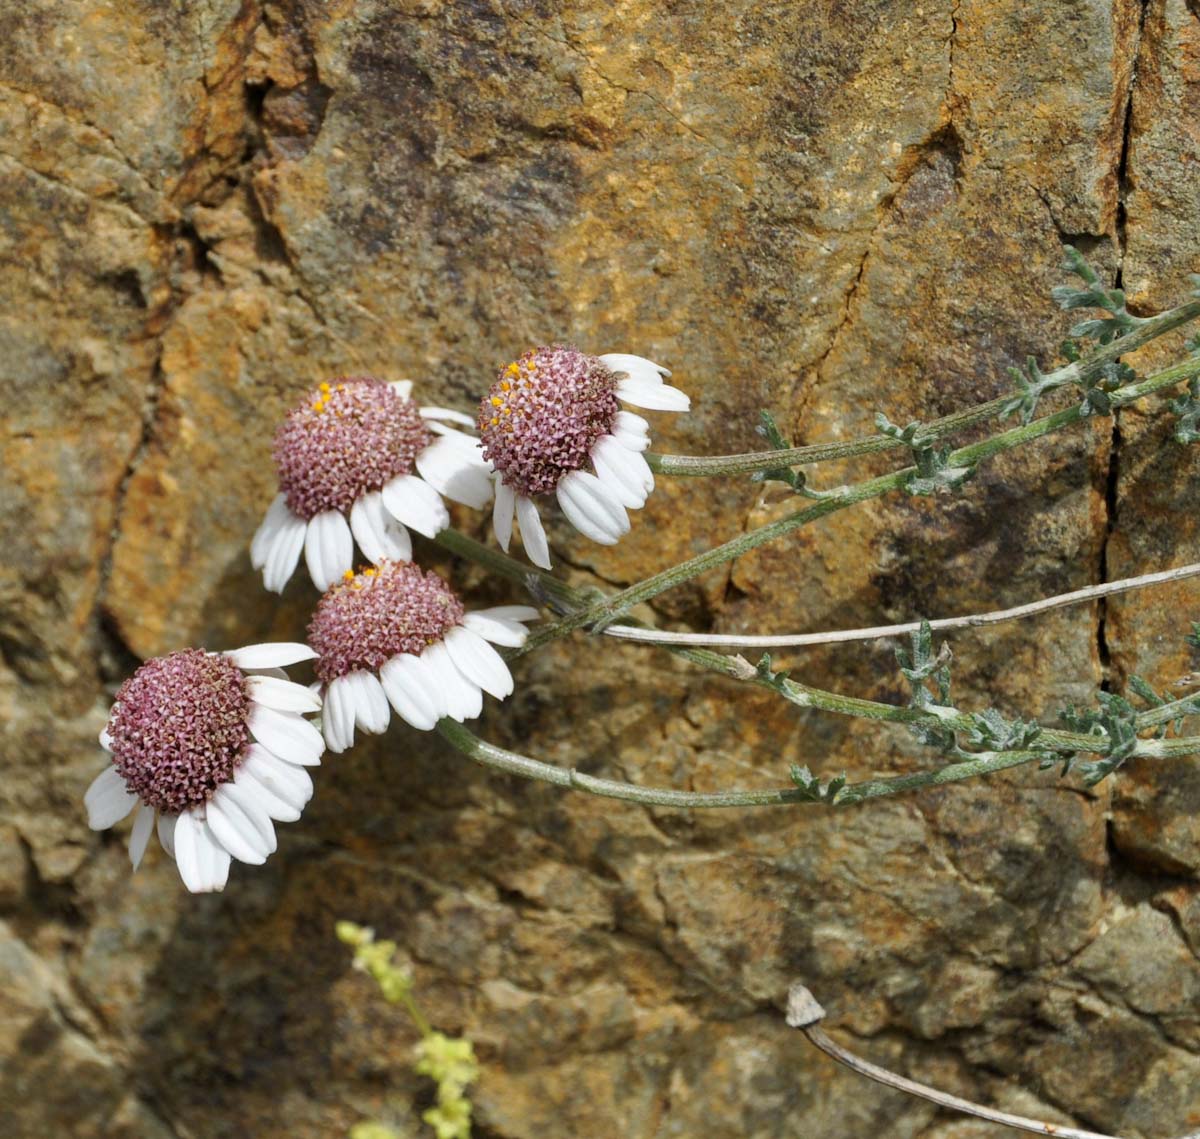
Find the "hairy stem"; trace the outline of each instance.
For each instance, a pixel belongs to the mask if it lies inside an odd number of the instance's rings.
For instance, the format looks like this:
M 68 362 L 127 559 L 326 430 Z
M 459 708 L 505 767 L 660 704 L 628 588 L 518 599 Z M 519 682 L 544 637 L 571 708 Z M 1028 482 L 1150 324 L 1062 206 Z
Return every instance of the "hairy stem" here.
M 822 517 L 903 487 L 917 469 L 909 467 L 831 492 L 829 497 L 749 532 L 650 577 L 598 603 L 587 606 L 532 634 L 519 653 L 531 651 L 576 629 L 607 625 L 636 605 Z M 953 468 L 969 467 L 1074 424 L 1086 417 L 1077 405 L 951 452 L 946 462 Z M 1142 397 L 1171 387 L 1200 375 L 1200 358 L 1190 358 L 1147 379 L 1118 389 L 1109 395 L 1114 408 L 1128 405 Z
M 682 477 L 732 475 L 843 459 L 890 450 L 904 445 L 901 441 L 887 436 L 874 435 L 857 439 L 780 450 L 754 452 L 723 456 L 646 455 L 655 472 Z M 1093 379 L 1099 375 L 1105 365 L 1158 337 L 1200 316 L 1200 300 L 1194 300 L 1151 318 L 1121 338 L 1098 348 L 1082 360 L 1068 364 L 1047 375 L 1046 391 Z M 932 442 L 999 416 L 1012 397 L 1004 396 L 932 421 L 922 427 L 922 438 Z

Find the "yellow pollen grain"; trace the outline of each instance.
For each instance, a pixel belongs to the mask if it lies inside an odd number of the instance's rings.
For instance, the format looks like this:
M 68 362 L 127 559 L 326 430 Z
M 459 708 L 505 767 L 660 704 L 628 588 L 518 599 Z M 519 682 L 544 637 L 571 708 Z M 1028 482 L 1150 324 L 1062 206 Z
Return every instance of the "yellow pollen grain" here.
M 322 382 L 319 386 L 319 390 L 323 393 L 329 393 L 331 389 L 331 385 L 327 382 Z
M 322 411 L 324 406 L 321 402 L 317 401 L 312 404 L 312 409 L 318 413 Z
M 493 416 L 490 420 L 490 426 L 496 426 L 499 421 L 498 417 Z
M 494 396 L 490 398 L 491 404 L 495 407 L 499 407 L 503 406 L 503 400 L 498 397 Z
M 346 582 L 351 580 L 355 577 L 353 570 L 347 569 L 343 574 L 343 578 Z

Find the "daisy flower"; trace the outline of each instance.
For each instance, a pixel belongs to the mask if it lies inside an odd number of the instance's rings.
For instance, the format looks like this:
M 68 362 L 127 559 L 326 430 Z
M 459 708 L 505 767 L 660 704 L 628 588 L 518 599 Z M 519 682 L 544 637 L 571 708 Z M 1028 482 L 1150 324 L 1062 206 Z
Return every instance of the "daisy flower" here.
M 251 544 L 251 563 L 263 572 L 265 588 L 279 593 L 292 575 L 303 551 L 311 578 L 318 589 L 325 590 L 352 567 L 354 541 L 370 561 L 411 557 L 410 528 L 430 538 L 450 524 L 443 496 L 479 509 L 491 499 L 490 467 L 480 453 L 478 441 L 443 421 L 472 425 L 469 416 L 439 407 L 420 407 L 410 398 L 411 382 L 389 383 L 361 375 L 324 383 L 286 417 L 273 443 L 280 488 Z
M 655 482 L 642 453 L 649 447 L 648 421 L 619 407 L 622 401 L 644 409 L 686 411 L 691 404 L 688 395 L 662 381 L 670 372 L 647 359 L 627 354 L 587 355 L 572 347 L 552 346 L 529 351 L 505 368 L 482 402 L 477 422 L 484 454 L 496 471 L 493 523 L 500 546 L 508 551 L 515 511 L 526 552 L 536 566 L 551 567 L 547 542 L 534 497 L 554 493 L 567 519 L 582 533 L 600 544 L 613 545 L 631 528 L 626 509 L 642 508 Z
M 438 575 L 407 562 L 385 560 L 377 566 L 346 574 L 343 581 L 326 592 L 317 605 L 309 627 L 309 643 L 316 654 L 314 668 L 323 690 L 322 727 L 328 749 L 340 753 L 353 743 L 356 727 L 368 733 L 382 733 L 390 721 L 390 708 L 413 727 L 428 731 L 444 716 L 460 721 L 480 715 L 483 691 L 501 700 L 514 690 L 508 667 L 492 645 L 520 646 L 528 635 L 523 623 L 538 618 L 537 610 L 528 606 L 504 606 L 467 613 L 458 597 Z
M 102 831 L 134 812 L 128 853 L 136 871 L 154 828 L 165 851 L 175 858 L 184 885 L 192 892 L 220 891 L 226 883 L 231 858 L 259 865 L 277 848 L 273 822 L 295 822 L 314 791 L 306 767 L 318 765 L 325 747 L 320 734 L 301 714 L 320 709 L 320 699 L 305 686 L 289 682 L 279 667 L 314 656 L 305 644 L 258 644 L 223 654 L 191 648 L 147 661 L 119 689 L 100 743 L 111 756 L 111 764 L 92 782 L 84 797 L 90 828 Z

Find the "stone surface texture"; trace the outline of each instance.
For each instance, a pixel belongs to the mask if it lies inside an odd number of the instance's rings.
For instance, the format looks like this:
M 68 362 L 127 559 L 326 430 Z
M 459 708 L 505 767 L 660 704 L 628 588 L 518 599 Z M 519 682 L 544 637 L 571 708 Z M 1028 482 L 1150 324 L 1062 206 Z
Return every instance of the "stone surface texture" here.
M 303 389 L 339 373 L 417 379 L 428 401 L 471 409 L 500 366 L 541 342 L 646 355 L 671 367 L 694 413 L 653 416 L 659 450 L 719 453 L 756 447 L 757 409 L 770 406 L 798 442 L 869 432 L 876 409 L 903 424 L 996 396 L 1027 353 L 1051 363 L 1068 322 L 1049 301 L 1063 239 L 1078 243 L 1144 314 L 1180 301 L 1200 263 L 1200 12 L 1194 0 L 926 0 L 677 2 L 509 0 L 31 0 L 0 4 L 0 454 L 0 1135 L 178 1139 L 325 1139 L 372 1115 L 419 1128 L 429 1088 L 410 1071 L 413 1030 L 352 971 L 332 923 L 354 918 L 401 942 L 433 1022 L 474 1039 L 484 1070 L 474 1095 L 482 1139 L 602 1137 L 993 1139 L 1009 1132 L 955 1119 L 833 1067 L 782 1022 L 788 985 L 802 978 L 829 1012 L 828 1030 L 882 1064 L 1007 1109 L 1128 1136 L 1174 1136 L 1200 1126 L 1200 763 L 1136 764 L 1094 791 L 1031 770 L 851 809 L 685 813 L 606 802 L 491 774 L 402 725 L 324 764 L 311 807 L 264 868 L 236 867 L 224 895 L 190 898 L 159 851 L 131 878 L 120 833 L 89 833 L 80 796 L 103 762 L 95 741 L 114 689 L 142 658 L 180 648 L 301 638 L 316 595 L 299 573 L 280 599 L 264 592 L 247 559 L 248 541 L 274 491 L 269 455 L 274 425 Z M 684 629 L 817 629 L 987 609 L 1196 558 L 1197 452 L 1174 448 L 1159 404 L 1059 436 L 991 465 L 957 498 L 888 500 L 847 512 L 660 598 L 655 619 Z M 905 733 L 802 711 L 654 652 L 577 637 L 519 662 L 515 697 L 480 721 L 485 737 L 586 772 L 693 789 L 783 784 L 789 762 L 862 778 L 935 762 Z M 1181 637 L 1200 609 L 1191 583 L 952 638 L 963 704 L 1041 716 L 1137 673 L 1164 689 L 1196 665 Z M 620 586 L 791 508 L 761 483 L 663 479 L 626 541 L 609 550 L 553 523 L 558 564 L 579 582 Z M 795 655 L 797 677 L 872 698 L 903 698 L 889 650 L 872 644 Z M 477 604 L 521 598 L 423 546 Z M 462 509 L 457 523 L 483 536 L 485 516 Z M 842 468 L 815 471 L 818 486 L 845 480 Z

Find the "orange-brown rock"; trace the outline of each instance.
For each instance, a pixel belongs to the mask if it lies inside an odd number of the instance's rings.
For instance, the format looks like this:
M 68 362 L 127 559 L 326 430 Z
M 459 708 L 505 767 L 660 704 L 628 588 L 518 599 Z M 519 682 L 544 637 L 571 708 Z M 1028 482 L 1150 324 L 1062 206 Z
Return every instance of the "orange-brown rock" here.
M 1034 770 L 854 808 L 689 813 L 617 804 L 497 776 L 401 726 L 324 765 L 313 804 L 264 868 L 237 867 L 224 895 L 190 898 L 160 853 L 130 881 L 122 834 L 91 835 L 81 807 L 111 694 L 140 658 L 182 647 L 301 637 L 316 596 L 298 574 L 281 599 L 263 592 L 246 548 L 273 491 L 270 438 L 284 409 L 313 382 L 348 371 L 415 379 L 430 401 L 469 409 L 500 366 L 534 344 L 557 341 L 654 357 L 694 396 L 690 416 L 654 416 L 657 449 L 711 454 L 754 448 L 760 407 L 800 442 L 824 441 L 952 411 L 1001 393 L 1028 353 L 1049 365 L 1069 323 L 1049 300 L 1064 239 L 1079 245 L 1143 314 L 1179 301 L 1200 264 L 1200 12 L 1184 0 L 1085 5 L 1003 0 L 573 4 L 511 0 L 202 0 L 188 4 L 31 1 L 0 6 L 0 363 L 5 383 L 0 508 L 0 1134 L 325 1139 L 366 1117 L 390 1117 L 419 1135 L 427 1083 L 410 1073 L 412 1029 L 351 970 L 332 923 L 354 918 L 399 941 L 433 1022 L 477 1042 L 476 1133 L 503 1139 L 610 1136 L 989 1138 L 998 1135 L 836 1069 L 782 1023 L 788 984 L 801 977 L 859 1049 L 920 1079 L 1027 1114 L 1120 1134 L 1176 1135 L 1199 1127 L 1200 765 L 1132 763 L 1096 790 Z M 725 631 L 833 628 L 991 608 L 1196 558 L 1196 464 L 1154 404 L 1046 441 L 990 465 L 956 498 L 888 500 L 836 516 L 656 600 L 659 622 Z M 489 739 L 592 774 L 695 789 L 783 785 L 791 762 L 858 777 L 920 769 L 937 761 L 903 732 L 799 710 L 651 651 L 580 636 L 520 661 L 515 696 L 478 725 Z M 952 639 L 963 706 L 1045 716 L 1139 673 L 1163 691 L 1197 664 L 1181 640 L 1200 608 L 1191 583 Z M 663 479 L 626 542 L 601 549 L 554 521 L 555 559 L 582 583 L 622 585 L 791 509 L 777 484 Z M 788 657 L 796 677 L 872 698 L 904 698 L 889 649 L 870 644 Z M 818 488 L 851 477 L 842 466 L 812 471 Z M 463 510 L 458 523 L 482 535 L 486 518 Z

